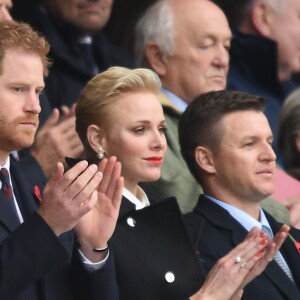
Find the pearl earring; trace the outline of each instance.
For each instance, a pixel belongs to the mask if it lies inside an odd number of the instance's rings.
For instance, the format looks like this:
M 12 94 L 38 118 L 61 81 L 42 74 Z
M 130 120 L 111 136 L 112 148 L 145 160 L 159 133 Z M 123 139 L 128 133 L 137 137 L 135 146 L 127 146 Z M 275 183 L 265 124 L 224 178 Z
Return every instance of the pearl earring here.
M 97 158 L 100 160 L 102 160 L 104 157 L 105 156 L 102 146 L 100 146 L 97 154 Z

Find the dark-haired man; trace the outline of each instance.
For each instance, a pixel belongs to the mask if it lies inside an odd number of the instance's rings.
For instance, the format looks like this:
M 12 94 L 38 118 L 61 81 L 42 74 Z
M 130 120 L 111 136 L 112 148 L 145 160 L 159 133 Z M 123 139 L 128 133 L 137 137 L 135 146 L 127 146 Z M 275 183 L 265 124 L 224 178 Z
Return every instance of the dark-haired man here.
M 252 227 L 259 226 L 271 238 L 282 226 L 260 207 L 262 200 L 272 194 L 274 187 L 275 160 L 276 156 L 272 148 L 273 136 L 267 119 L 263 111 L 265 107 L 264 98 L 240 92 L 226 91 L 219 91 L 204 94 L 195 99 L 183 114 L 179 123 L 179 137 L 183 156 L 195 178 L 202 186 L 204 194 L 200 196 L 198 203 L 194 211 L 186 216 L 190 232 L 197 250 L 200 254 L 204 266 L 208 271 L 217 260 L 241 241 Z M 262 274 L 245 287 L 243 299 L 300 299 L 300 274 L 298 266 L 300 262 L 300 255 L 292 239 L 288 238 L 278 253 Z M 298 241 L 300 238 L 300 232 L 293 228 L 290 235 Z M 247 267 L 247 262 L 241 257 L 236 257 L 236 263 L 243 261 L 242 267 Z

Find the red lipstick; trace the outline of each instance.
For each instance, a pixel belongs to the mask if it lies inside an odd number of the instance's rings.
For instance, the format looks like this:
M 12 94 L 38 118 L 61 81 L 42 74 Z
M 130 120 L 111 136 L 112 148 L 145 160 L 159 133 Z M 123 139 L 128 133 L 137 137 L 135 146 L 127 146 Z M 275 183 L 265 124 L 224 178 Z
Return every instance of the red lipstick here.
M 161 165 L 163 161 L 163 157 L 151 157 L 144 159 L 152 163 L 153 164 L 157 165 Z

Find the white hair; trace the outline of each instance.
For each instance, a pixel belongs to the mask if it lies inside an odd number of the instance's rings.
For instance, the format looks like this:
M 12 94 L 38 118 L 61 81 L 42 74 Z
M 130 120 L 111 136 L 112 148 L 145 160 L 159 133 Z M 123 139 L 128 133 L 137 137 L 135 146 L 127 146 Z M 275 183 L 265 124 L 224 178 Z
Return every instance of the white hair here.
M 147 46 L 150 42 L 155 42 L 163 53 L 168 55 L 172 55 L 174 51 L 174 34 L 173 17 L 173 13 L 168 1 L 164 0 L 160 0 L 150 7 L 138 22 L 135 29 L 135 57 L 137 66 L 147 66 L 147 61 L 145 57 L 145 50 Z
M 289 0 L 259 0 L 260 2 L 265 3 L 270 7 L 277 13 L 280 14 L 283 10 L 283 9 L 286 5 Z

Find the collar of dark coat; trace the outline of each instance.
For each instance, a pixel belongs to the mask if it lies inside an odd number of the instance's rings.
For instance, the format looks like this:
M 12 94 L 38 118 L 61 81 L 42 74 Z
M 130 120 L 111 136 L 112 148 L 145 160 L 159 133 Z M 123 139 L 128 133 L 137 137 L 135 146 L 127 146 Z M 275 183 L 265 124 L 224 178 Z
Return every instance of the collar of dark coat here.
M 201 215 L 203 219 L 214 225 L 212 226 L 220 227 L 220 232 L 227 230 L 232 231 L 232 242 L 236 245 L 243 241 L 247 233 L 246 229 L 239 223 L 224 209 L 211 201 L 203 195 L 201 195 L 195 208 L 193 213 Z M 264 273 L 278 288 L 282 289 L 283 294 L 285 294 L 288 299 L 294 299 L 295 293 L 298 294 L 299 291 L 295 290 L 295 286 L 282 271 L 276 262 L 272 261 L 268 265 L 264 272 Z M 300 261 L 300 257 L 290 240 L 288 237 L 282 247 L 281 252 L 290 267 L 298 287 L 300 289 L 300 271 L 299 267 Z M 271 215 L 264 211 L 274 234 L 279 230 L 282 225 L 275 220 Z M 296 239 L 300 239 L 300 234 L 298 230 L 292 229 L 292 233 L 294 234 Z
M 10 173 L 13 184 L 14 193 L 18 203 L 19 207 L 21 210 L 23 218 L 26 219 L 26 217 L 32 214 L 36 210 L 38 206 L 37 201 L 34 201 L 33 193 L 30 189 L 30 184 L 25 180 L 24 173 L 22 176 L 22 171 L 17 166 L 15 162 L 11 160 Z M 8 207 L 5 203 L 6 200 L 4 198 L 0 193 L 0 222 L 5 226 L 11 231 L 15 230 L 20 224 L 17 219 L 13 212 Z
M 204 195 L 200 195 L 198 202 L 194 210 L 194 212 L 201 215 L 204 219 L 208 220 L 215 226 L 220 228 L 220 230 L 225 230 L 232 231 L 232 235 L 233 243 L 236 245 L 243 241 L 247 234 L 247 230 L 237 221 L 231 216 L 229 212 L 215 203 L 211 201 Z M 240 228 L 240 231 L 235 229 Z

